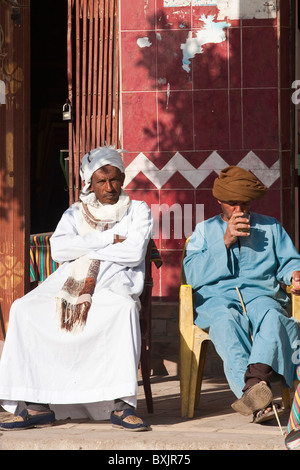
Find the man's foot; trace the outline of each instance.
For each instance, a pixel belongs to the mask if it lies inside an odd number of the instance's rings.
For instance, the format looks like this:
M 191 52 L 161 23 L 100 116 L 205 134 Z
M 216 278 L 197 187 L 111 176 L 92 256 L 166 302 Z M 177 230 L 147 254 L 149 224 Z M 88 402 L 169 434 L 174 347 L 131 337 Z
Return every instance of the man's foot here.
M 113 426 L 114 427 L 130 431 L 146 431 L 150 430 L 150 428 L 145 421 L 140 418 L 136 416 L 134 410 L 128 408 L 121 412 L 114 411 L 111 413 L 110 420 Z
M 258 383 L 247 389 L 241 398 L 237 400 L 231 405 L 233 409 L 243 415 L 250 415 L 257 411 L 266 407 L 273 401 L 273 396 L 271 390 L 264 381 Z
M 44 427 L 53 425 L 55 420 L 55 416 L 54 412 L 50 410 L 46 412 L 41 412 L 34 414 L 29 414 L 27 409 L 25 409 L 17 416 L 11 414 L 11 416 L 4 419 L 0 421 L 0 430 L 22 430 L 26 429 Z
M 253 413 L 253 422 L 257 424 L 259 424 L 276 418 L 275 412 L 274 412 L 272 404 L 270 404 L 265 408 L 257 411 Z M 278 416 L 282 415 L 284 411 L 280 406 L 279 404 L 275 404 L 274 406 L 276 407 L 277 413 Z

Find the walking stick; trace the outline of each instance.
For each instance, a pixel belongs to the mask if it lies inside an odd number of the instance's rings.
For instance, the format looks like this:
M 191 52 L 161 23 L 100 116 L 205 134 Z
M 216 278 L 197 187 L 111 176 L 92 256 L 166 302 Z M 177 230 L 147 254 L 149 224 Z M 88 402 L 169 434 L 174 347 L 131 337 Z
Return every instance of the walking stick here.
M 276 407 L 274 403 L 272 403 L 272 407 L 278 424 L 280 430 L 282 435 L 284 436 L 284 435 L 280 422 L 278 414 Z M 241 303 L 244 314 L 247 315 L 246 309 L 240 292 L 238 287 L 236 287 L 237 292 Z

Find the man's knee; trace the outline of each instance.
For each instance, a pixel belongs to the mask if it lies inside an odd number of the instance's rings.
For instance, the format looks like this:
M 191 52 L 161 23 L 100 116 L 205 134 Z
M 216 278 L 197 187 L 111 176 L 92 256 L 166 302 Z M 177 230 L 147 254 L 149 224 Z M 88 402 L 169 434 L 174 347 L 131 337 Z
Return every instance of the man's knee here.
M 248 329 L 249 322 L 247 318 L 243 317 L 243 316 L 238 310 L 232 309 L 227 310 L 223 310 L 222 312 L 216 312 L 210 327 L 210 332 L 213 328 L 213 330 L 219 331 L 223 334 L 227 334 L 230 332 L 235 332 L 245 328 Z

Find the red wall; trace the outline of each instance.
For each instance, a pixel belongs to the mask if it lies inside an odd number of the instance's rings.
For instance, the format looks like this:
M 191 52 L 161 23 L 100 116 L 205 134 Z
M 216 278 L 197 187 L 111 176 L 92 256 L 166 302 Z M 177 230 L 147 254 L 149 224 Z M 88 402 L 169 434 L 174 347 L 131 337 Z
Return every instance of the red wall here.
M 251 170 L 269 187 L 269 193 L 256 209 L 278 218 L 290 229 L 292 225 L 291 216 L 290 79 L 289 74 L 290 42 L 288 1 L 276 11 L 263 6 L 264 1 L 246 2 L 231 1 L 237 8 L 230 18 L 215 6 L 192 6 L 190 1 L 182 0 L 182 6 L 167 7 L 168 0 L 121 0 L 120 26 L 121 30 L 122 92 L 122 127 L 123 146 L 128 152 L 124 157 L 127 168 L 126 190 L 132 198 L 145 200 L 153 210 L 159 230 L 154 235 L 165 262 L 159 271 L 154 270 L 154 295 L 169 300 L 177 300 L 182 246 L 186 237 L 195 226 L 196 208 L 204 207 L 204 218 L 214 216 L 220 209 L 211 194 L 212 183 L 220 170 L 229 165 L 239 165 Z M 176 235 L 173 228 L 169 238 L 156 216 L 158 207 L 163 204 L 165 209 L 172 206 L 176 213 Z M 185 63 L 183 54 L 188 40 L 197 53 Z M 178 228 L 185 218 L 187 227 L 178 236 Z M 193 3 L 224 5 L 229 2 L 201 2 L 197 0 Z M 249 2 L 254 13 L 242 11 Z M 188 217 L 192 207 L 192 224 Z M 282 216 L 283 202 L 286 210 Z

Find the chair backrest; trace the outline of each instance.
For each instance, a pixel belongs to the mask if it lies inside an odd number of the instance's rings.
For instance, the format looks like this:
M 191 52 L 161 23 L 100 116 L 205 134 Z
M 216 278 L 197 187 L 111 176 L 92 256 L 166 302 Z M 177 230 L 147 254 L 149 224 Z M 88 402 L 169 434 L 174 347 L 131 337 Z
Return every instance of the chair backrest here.
M 190 237 L 188 237 L 185 242 L 185 244 L 182 253 L 181 265 L 180 282 L 181 285 L 186 284 L 186 281 L 183 268 L 183 261 L 186 255 L 186 251 L 188 243 L 189 243 Z
M 141 295 L 140 296 L 141 308 L 140 312 L 141 332 L 146 341 L 150 346 L 151 322 L 151 303 L 153 283 L 152 274 L 152 265 L 151 260 L 152 244 L 153 242 L 151 238 L 149 241 L 145 258 L 145 272 L 144 287 Z
M 292 294 L 292 315 L 299 323 L 300 321 L 300 296 L 297 296 Z
M 152 295 L 153 284 L 152 271 L 152 263 L 154 263 L 158 269 L 162 263 L 160 255 L 154 242 L 151 238 L 149 241 L 145 258 L 145 275 L 144 286 L 143 291 L 140 297 L 141 306 L 140 315 L 141 332 L 143 340 L 146 342 L 146 347 L 150 349 L 151 337 L 151 317 Z
M 152 271 L 152 263 L 154 262 L 158 269 L 162 263 L 159 253 L 153 240 L 150 238 L 148 245 L 145 260 L 145 273 L 144 288 L 140 298 L 141 305 L 140 314 L 141 342 L 141 355 L 140 360 L 143 383 L 148 412 L 153 414 L 153 402 L 150 382 L 151 366 L 151 328 L 152 306 L 152 290 L 153 286 Z
M 36 283 L 32 286 L 35 287 L 37 283 L 43 281 L 59 267 L 59 263 L 54 262 L 51 256 L 50 238 L 53 232 L 46 232 L 48 233 L 30 234 L 30 283 Z
M 292 286 L 288 286 L 286 289 L 288 294 L 291 294 L 292 306 L 292 315 L 299 323 L 300 321 L 300 296 L 292 295 L 290 291 Z M 186 282 L 186 281 L 183 268 L 183 261 L 186 255 L 187 246 L 189 242 L 191 237 L 190 237 L 186 239 L 184 247 L 182 253 L 181 265 L 180 284 L 185 286 Z

